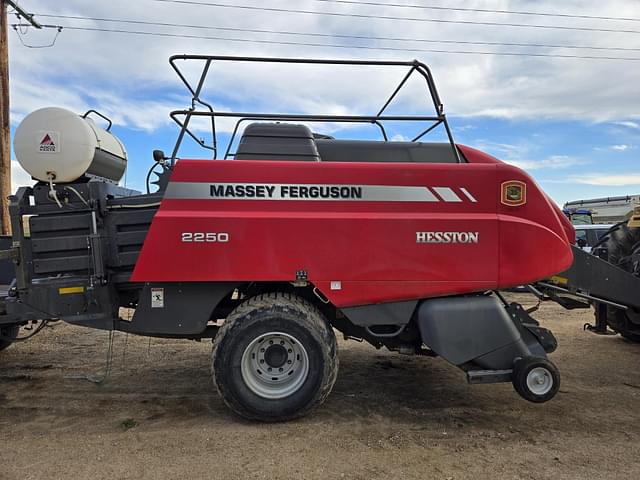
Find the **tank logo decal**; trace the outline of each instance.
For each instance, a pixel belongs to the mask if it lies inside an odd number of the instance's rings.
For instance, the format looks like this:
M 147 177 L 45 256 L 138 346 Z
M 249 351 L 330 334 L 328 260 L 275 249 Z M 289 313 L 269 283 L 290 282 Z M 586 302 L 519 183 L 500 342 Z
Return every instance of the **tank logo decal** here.
M 39 139 L 39 144 L 38 151 L 42 153 L 59 153 L 59 136 L 60 136 L 58 132 L 54 132 L 40 131 L 37 137 Z
M 416 243 L 443 244 L 459 243 L 466 244 L 477 244 L 479 241 L 479 232 L 460 232 L 452 231 L 448 232 L 442 231 L 429 231 L 427 232 L 416 232 Z
M 190 182 L 169 182 L 164 198 L 171 199 L 267 200 L 281 200 L 346 201 L 429 202 L 461 203 L 467 201 L 473 203 L 478 201 L 465 189 L 459 187 L 459 194 L 451 187 L 368 185 L 322 184 L 217 183 Z

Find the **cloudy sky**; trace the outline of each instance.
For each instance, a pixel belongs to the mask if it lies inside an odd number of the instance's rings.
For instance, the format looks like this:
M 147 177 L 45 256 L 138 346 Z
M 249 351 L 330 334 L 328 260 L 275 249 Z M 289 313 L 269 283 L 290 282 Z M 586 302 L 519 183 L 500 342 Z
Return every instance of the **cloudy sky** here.
M 169 55 L 187 53 L 226 55 L 405 60 L 418 59 L 430 65 L 457 142 L 476 147 L 529 171 L 558 203 L 574 199 L 640 193 L 640 95 L 640 2 L 633 0 L 590 1 L 432 0 L 168 0 L 109 0 L 22 0 L 19 4 L 44 24 L 65 26 L 56 39 L 56 29 L 11 31 L 9 35 L 12 131 L 28 112 L 44 106 L 62 106 L 80 113 L 92 108 L 108 114 L 114 121 L 113 132 L 124 141 L 130 156 L 127 185 L 141 190 L 154 148 L 171 151 L 178 131 L 167 114 L 172 110 L 188 108 L 190 98 L 167 63 Z M 282 67 L 215 65 L 205 86 L 205 96 L 218 110 L 265 111 L 338 114 L 375 113 L 405 72 L 395 69 L 352 70 L 316 67 L 303 71 Z M 423 83 L 414 80 L 390 111 L 397 113 L 428 112 Z M 346 138 L 376 138 L 372 127 L 317 126 L 315 130 Z M 389 125 L 392 136 L 399 139 L 410 137 L 420 126 Z M 185 143 L 180 156 L 207 159 L 208 152 Z M 14 187 L 31 181 L 14 163 Z M 220 123 L 223 144 L 231 123 Z M 543 13 L 547 15 L 487 12 L 479 10 Z M 197 124 L 200 136 L 208 135 L 205 126 Z M 195 67 L 186 69 L 192 79 Z

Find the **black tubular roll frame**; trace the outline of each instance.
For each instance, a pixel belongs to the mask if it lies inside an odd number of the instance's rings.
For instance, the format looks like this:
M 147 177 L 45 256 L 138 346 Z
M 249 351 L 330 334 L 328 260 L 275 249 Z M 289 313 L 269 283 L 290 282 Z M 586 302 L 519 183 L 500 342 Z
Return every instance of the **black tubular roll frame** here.
M 379 128 L 384 140 L 389 141 L 384 125 L 385 121 L 429 122 L 429 126 L 410 141 L 416 142 L 438 126 L 443 125 L 455 157 L 459 163 L 461 159 L 457 149 L 440 100 L 430 69 L 423 63 L 417 60 L 407 61 L 379 61 L 255 57 L 198 55 L 175 55 L 170 57 L 169 63 L 192 96 L 190 109 L 170 111 L 170 116 L 178 125 L 180 129 L 171 157 L 171 166 L 175 163 L 181 143 L 187 133 L 198 145 L 213 152 L 214 160 L 218 155 L 218 143 L 216 129 L 216 117 L 238 118 L 224 154 L 225 159 L 233 155 L 230 150 L 238 131 L 240 124 L 246 121 L 288 121 L 374 124 Z M 201 98 L 202 90 L 213 62 L 244 62 L 319 65 L 332 65 L 409 67 L 409 70 L 376 114 L 372 115 L 327 115 L 237 112 L 229 111 L 216 111 L 211 104 Z M 436 115 L 384 115 L 385 111 L 409 79 L 414 73 L 424 78 Z M 192 117 L 209 117 L 211 124 L 211 134 L 212 140 L 210 144 L 199 138 L 190 130 L 189 125 Z M 188 80 L 178 65 L 182 61 L 200 61 L 204 64 L 199 78 L 195 86 Z

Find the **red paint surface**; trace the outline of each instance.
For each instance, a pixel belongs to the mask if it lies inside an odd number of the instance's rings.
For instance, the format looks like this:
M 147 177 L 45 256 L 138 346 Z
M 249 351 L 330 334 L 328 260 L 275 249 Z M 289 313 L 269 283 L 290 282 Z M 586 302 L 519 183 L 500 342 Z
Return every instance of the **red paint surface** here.
M 293 281 L 297 270 L 305 270 L 311 282 L 338 307 L 456 294 L 518 285 L 545 278 L 570 267 L 573 229 L 559 210 L 524 172 L 468 147 L 461 148 L 469 164 L 369 163 L 179 160 L 175 167 L 171 182 L 213 182 L 376 185 L 450 187 L 460 195 L 459 187 L 465 187 L 478 202 L 399 202 L 276 200 L 164 199 L 152 224 L 131 279 L 136 282 L 193 281 Z M 478 244 L 416 244 L 416 231 L 446 231 L 479 232 Z M 527 184 L 527 203 L 517 208 L 500 204 L 500 184 L 508 180 L 521 180 Z M 181 232 L 229 232 L 229 243 L 182 243 Z M 341 290 L 330 290 L 330 281 L 341 281 Z

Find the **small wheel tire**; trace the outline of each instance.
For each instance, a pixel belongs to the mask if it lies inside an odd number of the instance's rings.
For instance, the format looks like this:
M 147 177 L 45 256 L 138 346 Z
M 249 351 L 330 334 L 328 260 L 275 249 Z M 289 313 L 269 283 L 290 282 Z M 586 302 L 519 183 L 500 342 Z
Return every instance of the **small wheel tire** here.
M 8 325 L 0 327 L 0 352 L 8 347 L 13 343 L 13 339 L 17 338 L 19 332 L 20 326 L 18 325 Z
M 519 395 L 530 402 L 541 403 L 551 400 L 555 396 L 559 389 L 560 385 L 560 376 L 557 367 L 551 362 L 545 358 L 537 357 L 527 357 L 517 361 L 514 366 L 513 377 L 512 381 L 514 388 Z
M 235 309 L 227 318 L 214 339 L 212 358 L 213 379 L 218 391 L 226 405 L 237 414 L 247 419 L 268 422 L 286 421 L 306 415 L 326 399 L 336 380 L 338 368 L 337 345 L 333 330 L 328 321 L 314 305 L 295 295 L 280 292 L 260 295 L 250 298 Z

